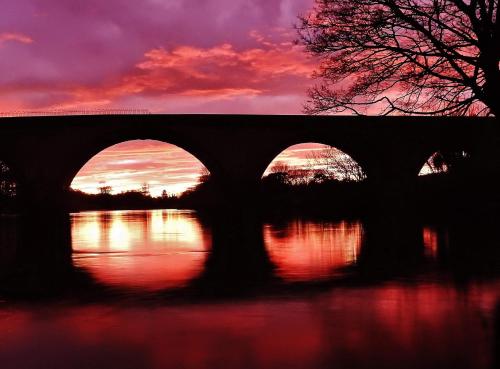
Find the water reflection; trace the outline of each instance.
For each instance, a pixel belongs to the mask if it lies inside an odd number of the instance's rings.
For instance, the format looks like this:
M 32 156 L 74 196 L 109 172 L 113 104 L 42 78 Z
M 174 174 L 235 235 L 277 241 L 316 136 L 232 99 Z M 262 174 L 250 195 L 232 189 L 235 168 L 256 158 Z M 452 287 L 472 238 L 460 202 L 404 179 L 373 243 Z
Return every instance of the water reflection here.
M 436 258 L 438 254 L 438 245 L 439 247 L 438 233 L 436 229 L 431 227 L 424 227 L 423 230 L 423 242 L 426 256 L 430 257 L 431 258 Z
M 0 336 L 0 360 L 3 369 L 40 368 L 40 363 L 50 363 L 50 368 L 158 368 L 260 368 L 267 369 L 290 368 L 301 369 L 322 368 L 395 369 L 440 368 L 461 369 L 492 368 L 495 358 L 493 340 L 500 296 L 500 285 L 496 283 L 479 283 L 470 291 L 460 291 L 449 285 L 424 284 L 408 285 L 390 283 L 382 286 L 335 290 L 307 297 L 234 302 L 230 301 L 220 304 L 142 307 L 112 306 L 101 305 L 32 307 L 27 309 L 4 310 L 0 312 L 0 331 L 9 333 Z
M 323 222 L 307 221 L 298 219 L 279 225 L 265 224 L 264 229 L 264 238 L 271 260 L 276 266 L 278 275 L 285 280 L 292 281 L 316 280 L 330 277 L 339 272 L 341 268 L 350 265 L 356 261 L 360 252 L 363 232 L 361 222 L 349 222 L 345 221 L 333 222 Z
M 75 213 L 71 218 L 73 257 L 74 265 L 82 268 L 99 281 L 108 285 L 130 288 L 138 288 L 150 290 L 182 286 L 199 274 L 203 268 L 211 242 L 210 232 L 200 223 L 194 212 L 175 210 L 153 210 L 149 211 L 120 211 Z
M 2 265 L 17 264 L 16 273 L 5 277 L 0 272 L 0 333 L 0 359 L 1 369 L 40 368 L 42 363 L 50 363 L 50 368 L 156 368 L 167 367 L 226 368 L 442 368 L 465 369 L 499 367 L 500 323 L 500 236 L 497 220 L 435 224 L 423 227 L 409 219 L 369 222 L 295 220 L 290 222 L 261 224 L 258 218 L 227 216 L 211 222 L 210 231 L 192 212 L 172 211 L 123 211 L 72 214 L 71 221 L 73 256 L 68 254 L 70 224 L 67 218 L 49 222 L 32 219 L 12 234 L 15 222 L 0 224 L 0 242 L 13 245 L 0 250 Z M 50 297 L 35 304 L 17 299 L 20 289 L 31 299 L 45 289 L 55 291 Z M 138 288 L 123 295 L 102 285 Z M 157 293 L 149 291 L 182 286 Z M 77 300 L 86 292 L 89 300 Z M 301 283 L 318 279 L 323 283 Z

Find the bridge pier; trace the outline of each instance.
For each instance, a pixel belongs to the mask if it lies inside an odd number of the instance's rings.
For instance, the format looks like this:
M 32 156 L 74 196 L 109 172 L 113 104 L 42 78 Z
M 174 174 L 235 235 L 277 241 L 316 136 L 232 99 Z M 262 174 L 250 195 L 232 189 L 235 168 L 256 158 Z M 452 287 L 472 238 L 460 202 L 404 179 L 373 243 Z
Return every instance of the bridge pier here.
M 373 210 L 383 216 L 394 216 L 398 217 L 404 214 L 405 216 L 410 215 L 416 210 L 415 207 L 416 186 L 417 182 L 416 178 L 409 178 L 405 176 L 397 177 L 388 177 L 381 179 L 370 181 L 371 193 L 374 199 L 372 206 Z
M 70 223 L 68 211 L 68 193 L 61 181 L 42 177 L 36 178 L 32 177 L 28 180 L 20 181 L 18 189 L 18 195 L 20 207 L 19 211 L 20 215 L 19 219 L 22 238 L 20 246 L 21 259 L 29 259 L 46 260 L 46 265 L 50 261 L 57 258 L 68 258 L 71 253 L 71 246 Z
M 260 185 L 260 178 L 256 178 L 245 173 L 245 176 L 231 176 L 227 175 L 218 176 L 214 176 L 215 202 L 217 205 L 217 212 L 231 213 L 233 217 L 238 217 L 242 218 L 255 214 L 259 207 Z
M 68 191 L 61 183 L 54 181 L 48 181 L 41 179 L 25 182 L 21 182 L 18 188 L 18 195 L 20 202 L 21 213 L 26 215 L 33 214 L 41 214 L 45 213 L 50 214 L 55 214 L 66 213 L 68 209 Z
M 373 201 L 372 202 L 372 207 L 374 211 L 384 217 L 389 217 L 412 216 L 416 208 L 416 199 L 418 180 L 418 174 L 422 165 L 422 156 L 421 151 L 409 146 L 406 140 L 390 140 L 388 139 L 383 142 L 376 152 L 371 155 L 365 163 L 367 167 L 367 179 Z
M 203 273 L 191 284 L 208 294 L 223 294 L 236 295 L 250 293 L 259 289 L 270 281 L 276 279 L 274 272 L 274 266 L 270 259 L 265 246 L 263 235 L 263 224 L 258 214 L 239 216 L 233 213 L 217 214 L 210 220 L 212 235 L 212 248 L 205 265 Z

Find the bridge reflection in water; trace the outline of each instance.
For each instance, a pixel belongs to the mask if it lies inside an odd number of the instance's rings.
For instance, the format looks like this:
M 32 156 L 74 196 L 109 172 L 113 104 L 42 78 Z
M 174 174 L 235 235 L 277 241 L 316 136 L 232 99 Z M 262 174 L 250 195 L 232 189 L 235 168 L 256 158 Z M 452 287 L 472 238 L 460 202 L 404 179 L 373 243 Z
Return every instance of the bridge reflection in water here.
M 167 210 L 152 210 L 150 211 L 124 211 L 76 213 L 72 215 L 72 245 L 74 266 L 86 270 L 97 280 L 107 285 L 155 290 L 173 287 L 183 287 L 202 273 L 212 248 L 211 230 L 202 223 L 193 211 Z M 264 264 L 274 265 L 274 274 L 285 281 L 308 281 L 323 280 L 342 272 L 342 268 L 354 264 L 360 252 L 362 232 L 361 222 L 330 222 L 296 220 L 280 224 L 263 224 L 263 232 L 264 246 L 270 260 Z M 234 244 L 232 248 L 237 250 L 242 245 Z
M 72 244 L 74 265 L 87 271 L 97 280 L 107 285 L 154 290 L 182 286 L 199 274 L 202 269 L 211 245 L 211 236 L 209 230 L 200 223 L 192 211 L 166 210 L 153 210 L 151 211 L 121 211 L 77 213 L 72 215 Z
M 500 237 L 493 222 L 420 225 L 415 222 L 345 221 L 295 219 L 279 222 L 257 220 L 244 224 L 235 216 L 209 223 L 192 211 L 156 210 L 78 213 L 56 221 L 59 230 L 36 229 L 34 218 L 24 223 L 12 218 L 1 222 L 2 270 L 0 274 L 0 331 L 10 333 L 1 336 L 0 361 L 2 369 L 39 368 L 39 362 L 50 362 L 52 368 L 120 367 L 125 368 L 191 367 L 204 368 L 316 368 L 329 367 L 352 368 L 489 368 L 498 367 L 500 284 Z M 37 304 L 17 304 L 34 298 L 40 299 Z M 42 242 L 49 242 L 50 248 L 36 247 Z
M 77 213 L 50 219 L 51 228 L 47 219 L 15 217 L 2 219 L 0 230 L 1 241 L 2 291 L 8 291 L 11 287 L 21 293 L 23 288 L 40 288 L 39 292 L 64 291 L 75 283 L 91 283 L 86 287 L 100 286 L 109 290 L 159 291 L 172 290 L 180 291 L 207 290 L 211 293 L 243 293 L 261 289 L 305 284 L 323 286 L 342 281 L 371 282 L 373 278 L 391 279 L 418 274 L 429 265 L 445 264 L 448 271 L 466 278 L 469 272 L 474 276 L 476 272 L 500 273 L 498 266 L 500 251 L 495 245 L 500 242 L 493 220 L 467 224 L 457 223 L 424 226 L 412 219 L 330 220 L 296 218 L 278 221 L 264 221 L 255 216 L 241 217 L 229 214 L 208 221 L 193 211 L 179 210 L 138 210 L 132 211 L 102 211 Z
M 363 228 L 360 221 L 339 221 L 335 222 L 329 221 L 307 221 L 299 219 L 278 224 L 264 224 L 264 238 L 271 260 L 276 266 L 276 273 L 285 280 L 292 281 L 323 280 L 342 272 L 345 267 L 354 264 L 359 256 L 362 239 Z

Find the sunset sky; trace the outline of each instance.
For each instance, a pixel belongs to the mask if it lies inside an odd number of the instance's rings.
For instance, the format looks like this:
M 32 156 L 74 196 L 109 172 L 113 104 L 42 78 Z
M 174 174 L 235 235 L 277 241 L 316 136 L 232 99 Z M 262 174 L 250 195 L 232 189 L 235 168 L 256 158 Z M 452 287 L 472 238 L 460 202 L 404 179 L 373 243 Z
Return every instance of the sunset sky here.
M 306 13 L 313 6 L 313 0 L 148 0 L 137 2 L 121 0 L 17 0 L 4 3 L 0 15 L 0 111 L 72 109 L 146 109 L 153 113 L 228 113 L 295 114 L 301 112 L 307 89 L 312 83 L 311 74 L 318 62 L 305 55 L 301 47 L 294 44 L 296 33 L 292 26 L 297 22 L 297 15 Z M 188 164 L 190 158 L 172 147 L 149 141 L 123 143 L 110 149 L 88 162 L 72 186 L 92 192 L 99 181 L 125 190 L 147 181 L 159 191 L 159 181 L 167 181 L 169 192 L 178 192 L 188 186 L 188 181 L 195 181 L 201 166 Z

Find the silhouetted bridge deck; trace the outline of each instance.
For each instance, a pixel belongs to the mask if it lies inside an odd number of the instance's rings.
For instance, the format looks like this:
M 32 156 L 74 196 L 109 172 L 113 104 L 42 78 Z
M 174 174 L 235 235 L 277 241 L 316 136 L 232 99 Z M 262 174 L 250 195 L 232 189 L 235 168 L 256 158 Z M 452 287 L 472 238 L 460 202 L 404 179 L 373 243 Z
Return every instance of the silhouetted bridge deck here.
M 309 142 L 328 144 L 346 152 L 363 167 L 370 182 L 388 194 L 404 191 L 415 178 L 426 160 L 436 151 L 445 149 L 464 150 L 478 156 L 484 155 L 500 141 L 500 132 L 495 121 L 488 118 L 430 117 L 376 117 L 277 115 L 90 115 L 85 116 L 21 117 L 0 119 L 0 159 L 6 163 L 16 175 L 20 194 L 32 208 L 59 203 L 77 173 L 88 160 L 105 148 L 124 141 L 139 139 L 154 139 L 177 145 L 197 157 L 207 168 L 216 182 L 226 190 L 250 191 L 257 186 L 266 167 L 281 151 L 294 144 Z

